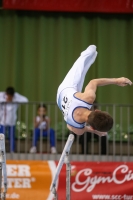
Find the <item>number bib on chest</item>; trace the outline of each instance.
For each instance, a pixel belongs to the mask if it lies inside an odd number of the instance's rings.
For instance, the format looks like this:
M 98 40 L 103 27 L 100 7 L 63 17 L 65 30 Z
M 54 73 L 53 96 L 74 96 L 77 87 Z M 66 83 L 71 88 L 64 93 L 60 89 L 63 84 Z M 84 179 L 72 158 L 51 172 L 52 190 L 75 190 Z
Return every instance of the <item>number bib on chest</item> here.
M 67 120 L 68 113 L 72 100 L 70 100 L 67 94 L 65 96 L 64 94 L 63 101 L 62 99 L 61 104 L 62 112 L 64 116 L 64 120 Z

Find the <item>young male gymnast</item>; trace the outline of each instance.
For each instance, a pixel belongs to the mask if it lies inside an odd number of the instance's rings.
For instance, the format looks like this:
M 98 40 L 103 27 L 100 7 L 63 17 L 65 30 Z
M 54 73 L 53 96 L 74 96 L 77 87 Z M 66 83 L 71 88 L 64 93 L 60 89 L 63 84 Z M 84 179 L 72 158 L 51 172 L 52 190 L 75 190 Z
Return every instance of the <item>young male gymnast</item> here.
M 94 45 L 90 45 L 86 50 L 82 52 L 80 56 L 76 61 L 68 73 L 63 81 L 60 85 L 58 89 L 57 96 L 57 103 L 64 116 L 64 120 L 66 121 L 68 129 L 78 135 L 80 135 L 84 133 L 85 132 L 92 132 L 100 136 L 102 136 L 106 135 L 108 131 L 112 128 L 113 124 L 113 120 L 111 116 L 106 112 L 98 110 L 92 111 L 90 110 L 96 97 L 96 91 L 98 86 L 103 86 L 113 84 L 120 86 L 132 85 L 132 83 L 129 79 L 124 77 L 118 78 L 105 78 L 95 79 L 91 80 L 85 88 L 84 92 L 81 92 L 86 74 L 90 67 L 94 62 L 97 56 L 96 46 Z

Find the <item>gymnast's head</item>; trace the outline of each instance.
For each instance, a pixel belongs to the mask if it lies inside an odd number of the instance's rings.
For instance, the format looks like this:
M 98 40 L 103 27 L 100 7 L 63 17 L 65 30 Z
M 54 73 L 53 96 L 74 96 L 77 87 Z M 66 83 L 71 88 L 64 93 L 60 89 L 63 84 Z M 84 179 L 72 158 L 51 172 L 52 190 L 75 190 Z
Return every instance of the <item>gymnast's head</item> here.
M 93 111 L 89 114 L 88 118 L 87 123 L 95 130 L 103 132 L 107 132 L 112 128 L 113 124 L 113 119 L 107 112 L 101 111 Z

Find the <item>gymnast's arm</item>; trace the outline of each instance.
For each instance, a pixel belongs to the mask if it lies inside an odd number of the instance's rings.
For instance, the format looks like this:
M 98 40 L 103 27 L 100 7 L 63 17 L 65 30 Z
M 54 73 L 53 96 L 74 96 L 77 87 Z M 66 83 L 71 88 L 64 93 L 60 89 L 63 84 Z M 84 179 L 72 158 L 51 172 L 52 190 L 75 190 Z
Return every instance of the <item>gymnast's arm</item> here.
M 96 91 L 98 86 L 103 86 L 112 84 L 120 86 L 124 86 L 123 87 L 127 85 L 132 85 L 132 83 L 128 78 L 122 77 L 120 78 L 106 78 L 94 79 L 89 82 L 85 89 L 84 94 L 86 94 L 87 100 L 88 98 L 89 103 L 93 103 L 96 97 Z
M 71 131 L 78 135 L 81 135 L 85 133 L 86 132 L 90 132 L 96 134 L 100 136 L 106 136 L 107 134 L 107 132 L 102 132 L 95 130 L 89 126 L 86 126 L 82 129 L 75 128 L 67 124 L 67 128 Z

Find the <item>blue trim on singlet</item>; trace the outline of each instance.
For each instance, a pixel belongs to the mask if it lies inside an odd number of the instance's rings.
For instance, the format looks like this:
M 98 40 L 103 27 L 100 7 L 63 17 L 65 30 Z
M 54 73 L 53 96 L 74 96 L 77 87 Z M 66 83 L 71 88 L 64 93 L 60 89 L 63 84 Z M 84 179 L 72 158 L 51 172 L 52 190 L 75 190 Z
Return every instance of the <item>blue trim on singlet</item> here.
M 68 123 L 67 124 L 75 128 L 80 129 L 82 129 L 86 126 L 82 127 L 78 127 L 78 128 Z
M 73 97 L 80 101 L 81 101 L 89 105 L 94 105 L 87 102 L 76 97 L 75 94 L 79 92 L 75 92 L 73 95 Z
M 77 122 L 74 118 L 73 115 L 74 111 L 78 108 L 87 108 L 85 109 L 90 110 L 86 107 L 82 106 L 79 106 L 75 107 L 75 108 L 72 113 L 72 118 L 74 122 L 80 125 L 84 125 L 85 123 L 86 122 L 81 123 Z M 77 128 L 76 126 L 75 128 Z M 83 128 L 84 128 L 84 127 L 83 126 Z

